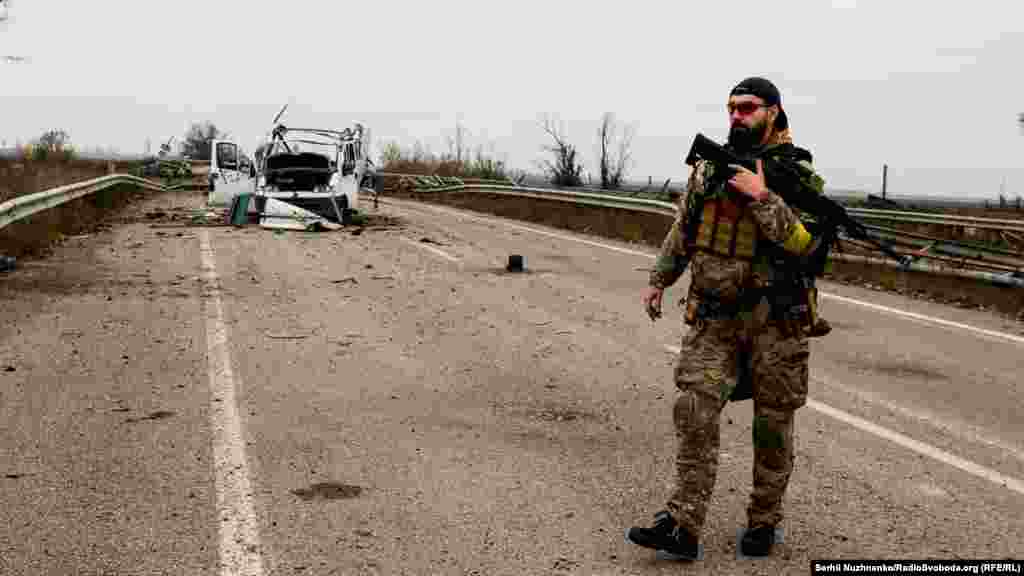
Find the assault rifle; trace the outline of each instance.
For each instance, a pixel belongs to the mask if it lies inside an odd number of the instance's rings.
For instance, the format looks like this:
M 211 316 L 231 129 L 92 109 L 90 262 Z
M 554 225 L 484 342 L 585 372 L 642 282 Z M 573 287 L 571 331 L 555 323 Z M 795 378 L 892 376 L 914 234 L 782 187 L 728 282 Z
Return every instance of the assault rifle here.
M 823 272 L 829 250 L 837 238 L 836 230 L 841 227 L 852 238 L 867 242 L 898 262 L 905 268 L 909 266 L 910 259 L 897 253 L 890 244 L 879 238 L 873 237 L 861 223 L 853 219 L 840 204 L 822 194 L 803 188 L 804 175 L 800 171 L 806 169 L 793 160 L 810 159 L 810 152 L 791 146 L 787 147 L 789 159 L 780 160 L 771 156 L 760 156 L 767 186 L 789 205 L 813 216 L 818 224 L 813 231 L 820 237 L 820 244 L 809 257 L 816 276 Z M 698 132 L 684 162 L 692 167 L 699 160 L 705 160 L 715 165 L 717 174 L 725 174 L 727 179 L 737 171 L 728 165 L 740 165 L 756 173 L 756 156 L 740 155 L 718 144 Z

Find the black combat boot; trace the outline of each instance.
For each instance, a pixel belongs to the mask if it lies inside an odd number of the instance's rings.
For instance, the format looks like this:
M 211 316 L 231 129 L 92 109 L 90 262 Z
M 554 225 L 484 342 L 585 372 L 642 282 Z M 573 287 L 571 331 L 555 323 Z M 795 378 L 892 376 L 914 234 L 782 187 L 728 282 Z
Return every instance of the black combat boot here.
M 626 540 L 631 543 L 667 553 L 670 558 L 680 560 L 695 560 L 699 558 L 700 554 L 698 539 L 687 530 L 679 526 L 675 520 L 668 511 L 661 511 L 654 515 L 655 522 L 652 528 L 632 527 L 627 531 Z
M 775 542 L 775 527 L 771 525 L 761 525 L 747 529 L 741 540 L 741 553 L 746 556 L 757 557 L 768 556 Z

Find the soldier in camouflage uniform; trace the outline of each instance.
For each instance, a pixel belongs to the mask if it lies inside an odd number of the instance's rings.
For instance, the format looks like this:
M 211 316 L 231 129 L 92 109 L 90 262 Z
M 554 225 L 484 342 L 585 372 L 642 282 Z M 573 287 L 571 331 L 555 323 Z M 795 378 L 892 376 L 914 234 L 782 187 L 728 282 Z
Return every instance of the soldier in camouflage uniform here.
M 777 272 L 769 253 L 780 250 L 798 256 L 808 254 L 816 245 L 795 211 L 766 186 L 759 159 L 757 173 L 740 167 L 733 177 L 715 179 L 712 165 L 698 161 L 690 176 L 686 193 L 651 274 L 644 304 L 653 320 L 660 316 L 663 290 L 679 279 L 688 265 L 692 276 L 686 300 L 686 322 L 689 326 L 673 373 L 680 392 L 673 413 L 678 440 L 677 483 L 665 510 L 656 514 L 653 528 L 634 527 L 626 533 L 630 542 L 664 551 L 682 559 L 696 559 L 708 501 L 712 493 L 718 466 L 720 412 L 728 402 L 752 397 L 754 402 L 753 439 L 754 446 L 753 489 L 747 510 L 748 526 L 740 545 L 744 555 L 767 556 L 774 544 L 775 526 L 783 519 L 781 504 L 793 467 L 794 411 L 807 402 L 809 337 L 815 318 L 790 314 L 794 301 L 816 306 L 814 289 L 781 299 L 771 286 Z M 788 122 L 776 87 L 762 78 L 748 78 L 734 88 L 728 102 L 731 127 L 728 145 L 737 151 L 770 153 L 776 147 L 792 146 Z M 824 183 L 806 163 L 805 193 L 822 193 Z

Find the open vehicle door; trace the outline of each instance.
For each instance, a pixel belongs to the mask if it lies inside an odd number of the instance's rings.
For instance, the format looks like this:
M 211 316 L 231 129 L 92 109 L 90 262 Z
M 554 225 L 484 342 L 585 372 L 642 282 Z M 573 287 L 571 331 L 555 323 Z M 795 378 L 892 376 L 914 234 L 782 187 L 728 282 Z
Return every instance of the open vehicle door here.
M 210 186 L 208 198 L 208 204 L 216 206 L 226 206 L 231 204 L 233 198 L 244 193 L 252 193 L 255 189 L 251 171 L 251 165 L 241 153 L 236 143 L 224 140 L 212 140 L 211 145 L 210 174 L 209 172 Z

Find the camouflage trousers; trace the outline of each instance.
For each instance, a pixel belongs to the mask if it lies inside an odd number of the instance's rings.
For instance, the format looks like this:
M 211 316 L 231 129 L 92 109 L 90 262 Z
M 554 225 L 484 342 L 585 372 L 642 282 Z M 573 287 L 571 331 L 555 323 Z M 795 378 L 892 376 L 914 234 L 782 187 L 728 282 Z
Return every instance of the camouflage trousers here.
M 793 467 L 794 411 L 805 404 L 807 395 L 809 346 L 806 337 L 800 329 L 784 329 L 779 325 L 747 319 L 698 320 L 684 337 L 682 349 L 675 367 L 675 382 L 681 393 L 674 406 L 674 420 L 678 442 L 676 487 L 668 503 L 668 509 L 680 524 L 699 536 L 705 520 L 707 505 L 715 485 L 719 456 L 720 414 L 738 384 L 743 378 L 752 389 L 754 406 L 753 427 L 753 488 L 747 510 L 749 525 L 776 524 L 782 519 L 782 501 Z

